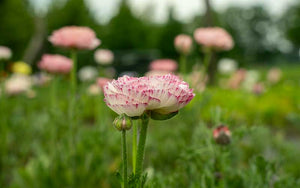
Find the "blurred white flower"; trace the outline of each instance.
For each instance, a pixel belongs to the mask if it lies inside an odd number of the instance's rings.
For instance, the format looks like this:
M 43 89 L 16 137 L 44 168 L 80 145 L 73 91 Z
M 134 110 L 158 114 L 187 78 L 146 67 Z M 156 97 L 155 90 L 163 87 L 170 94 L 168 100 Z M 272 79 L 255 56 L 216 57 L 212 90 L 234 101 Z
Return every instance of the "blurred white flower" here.
M 12 54 L 11 50 L 7 47 L 3 46 L 0 46 L 0 60 L 7 60 L 11 58 Z
M 114 60 L 114 55 L 112 51 L 105 49 L 99 49 L 97 50 L 96 50 L 94 54 L 94 58 L 97 63 L 101 65 L 105 65 L 112 64 L 112 63 Z
M 89 86 L 87 90 L 87 92 L 88 94 L 93 96 L 98 95 L 102 92 L 100 87 L 96 84 L 93 84 Z
M 259 80 L 260 79 L 260 75 L 258 71 L 254 70 L 251 70 L 247 71 L 245 79 L 243 83 L 243 88 L 249 91 L 253 91 L 252 90 L 254 86 Z
M 30 77 L 29 76 L 21 75 L 15 74 L 17 75 L 12 75 L 7 81 L 6 79 L 5 86 L 5 90 L 6 94 L 11 95 L 16 95 L 27 91 L 31 88 L 32 82 Z
M 120 76 L 118 77 L 126 76 L 124 75 L 132 77 L 137 77 L 138 75 L 138 73 L 134 71 L 127 71 L 120 73 Z
M 39 72 L 41 73 L 34 74 L 32 77 L 33 85 L 37 85 L 39 86 L 44 85 L 51 81 L 52 77 L 49 75 L 43 72 Z
M 84 82 L 96 80 L 94 79 L 97 77 L 98 73 L 97 69 L 95 67 L 91 66 L 86 66 L 82 68 L 79 71 L 78 75 L 80 80 Z
M 218 63 L 218 71 L 223 74 L 230 74 L 236 71 L 238 67 L 237 62 L 235 60 L 227 58 L 225 58 L 221 59 Z

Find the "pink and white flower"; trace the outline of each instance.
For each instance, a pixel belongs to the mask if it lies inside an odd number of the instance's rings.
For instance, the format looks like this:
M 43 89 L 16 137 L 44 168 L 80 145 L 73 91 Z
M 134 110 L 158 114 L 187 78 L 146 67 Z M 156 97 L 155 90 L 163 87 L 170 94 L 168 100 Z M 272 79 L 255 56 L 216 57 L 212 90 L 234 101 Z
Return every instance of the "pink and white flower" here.
M 161 114 L 169 114 L 177 111 L 189 103 L 193 99 L 195 95 L 192 90 L 187 83 L 181 80 L 177 76 L 170 74 L 162 76 L 140 77 L 141 78 L 134 77 L 124 76 L 110 82 L 106 85 L 104 87 L 105 102 L 112 110 L 119 114 L 125 114 L 131 117 L 137 116 L 141 116 L 145 111 L 149 111 Z
M 73 26 L 67 26 L 53 32 L 51 36 L 50 35 L 49 40 L 54 46 L 58 46 L 66 48 L 77 49 L 82 50 L 86 49 L 90 50 L 96 48 L 101 42 L 100 40 L 96 38 L 96 36 L 95 32 L 91 29 L 87 27 Z
M 171 59 L 157 59 L 159 60 L 155 60 L 151 62 L 149 67 L 151 71 L 165 71 L 169 73 L 175 72 L 177 70 L 178 66 L 177 62 Z
M 177 36 L 176 37 L 174 41 L 174 45 L 178 52 L 185 54 L 186 54 L 190 53 L 192 45 L 192 38 L 190 36 L 183 34 L 181 34 Z
M 5 46 L 0 46 L 0 60 L 7 60 L 11 58 L 12 54 L 11 50 L 7 47 Z
M 54 55 L 47 54 L 43 55 L 41 60 L 38 64 L 38 67 L 42 70 L 44 70 L 50 73 L 57 74 L 65 74 L 69 73 L 73 66 L 72 60 L 66 57 L 59 55 Z
M 105 49 L 98 49 L 94 54 L 94 58 L 97 63 L 101 65 L 105 65 L 112 64 L 112 63 L 114 60 L 114 55 L 112 51 Z
M 199 28 L 194 31 L 194 37 L 197 43 L 204 46 L 204 47 L 216 49 L 214 50 L 229 50 L 233 48 L 234 44 L 233 40 L 231 36 L 227 31 L 222 28 L 218 27 L 210 27 L 206 28 Z

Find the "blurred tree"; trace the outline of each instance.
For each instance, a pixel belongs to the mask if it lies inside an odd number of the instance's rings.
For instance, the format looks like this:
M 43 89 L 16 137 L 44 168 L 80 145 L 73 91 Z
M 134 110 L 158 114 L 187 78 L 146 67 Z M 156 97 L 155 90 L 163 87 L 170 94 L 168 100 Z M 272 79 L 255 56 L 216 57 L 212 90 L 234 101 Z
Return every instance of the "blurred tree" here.
M 23 54 L 27 44 L 31 37 L 34 30 L 33 17 L 27 9 L 26 1 L 20 0 L 2 0 L 0 3 L 0 45 L 5 45 L 11 48 L 13 52 L 13 60 L 17 60 L 22 59 Z
M 108 46 L 113 49 L 123 50 L 132 49 L 139 49 L 148 47 L 147 42 L 147 38 L 150 33 L 146 28 L 145 25 L 142 20 L 139 19 L 134 16 L 131 11 L 126 1 L 124 0 L 123 0 L 120 6 L 119 12 L 110 22 L 107 27 L 109 32 L 105 34 L 107 35 L 103 38 L 103 40 L 107 45 Z
M 287 38 L 295 45 L 299 47 L 300 47 L 300 9 L 300 3 L 298 3 L 298 4 L 294 6 L 287 10 L 287 11 L 283 17 L 286 23 L 285 27 L 286 26 L 287 27 L 286 32 Z
M 272 34 L 276 33 L 276 23 L 266 11 L 263 7 L 255 6 L 256 7 L 246 8 L 232 7 L 226 10 L 220 17 L 222 25 L 226 28 L 233 37 L 235 42 L 235 48 L 231 51 L 225 53 L 228 55 L 237 59 L 242 62 L 244 61 L 249 62 L 262 62 L 270 60 L 274 55 L 278 53 L 277 47 L 275 43 L 271 40 Z
M 170 7 L 169 11 L 169 15 L 167 23 L 161 27 L 161 32 L 159 42 L 157 47 L 161 52 L 163 57 L 176 58 L 178 55 L 173 44 L 174 44 L 174 39 L 177 35 L 182 33 L 183 31 L 183 24 L 175 19 L 174 16 L 174 14 L 173 7 Z

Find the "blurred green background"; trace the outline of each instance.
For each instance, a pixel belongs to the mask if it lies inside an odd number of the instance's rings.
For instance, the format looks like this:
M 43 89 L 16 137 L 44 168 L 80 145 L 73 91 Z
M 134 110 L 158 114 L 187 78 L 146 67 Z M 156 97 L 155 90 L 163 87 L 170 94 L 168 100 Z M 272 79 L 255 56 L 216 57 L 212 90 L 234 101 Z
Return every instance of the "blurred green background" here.
M 98 7 L 97 1 L 71 0 L 0 0 L 0 44 L 10 47 L 14 53 L 11 61 L 23 60 L 31 65 L 38 72 L 36 65 L 43 53 L 57 53 L 69 56 L 69 51 L 53 47 L 46 39 L 55 30 L 67 25 L 77 25 L 91 27 L 102 42 L 100 48 L 107 48 L 113 51 L 115 55 L 113 66 L 119 73 L 126 71 L 137 71 L 140 76 L 147 71 L 149 62 L 158 58 L 172 58 L 177 60 L 179 56 L 173 45 L 174 36 L 183 33 L 191 35 L 196 28 L 210 25 L 224 27 L 233 37 L 236 46 L 231 51 L 219 53 L 217 58 L 231 58 L 237 61 L 240 67 L 257 70 L 260 75 L 260 82 L 266 83 L 266 91 L 259 95 L 240 89 L 234 90 L 223 88 L 218 85 L 210 86 L 203 92 L 196 91 L 196 97 L 173 119 L 162 122 L 150 121 L 145 161 L 145 169 L 148 174 L 147 187 L 236 188 L 293 188 L 300 187 L 300 70 L 299 60 L 300 35 L 300 1 L 272 1 L 281 12 L 270 12 L 270 3 L 263 4 L 256 1 L 251 5 L 239 6 L 237 2 L 218 4 L 217 1 L 198 0 L 199 9 L 193 9 L 194 13 L 187 19 L 183 19 L 177 11 L 183 1 L 132 1 L 100 1 L 104 7 Z M 51 84 L 34 88 L 37 97 L 29 98 L 24 95 L 10 97 L 0 103 L 0 187 L 27 188 L 61 187 L 65 188 L 78 187 L 120 187 L 114 172 L 121 170 L 121 135 L 112 127 L 112 122 L 116 116 L 103 102 L 103 95 L 91 96 L 86 92 L 90 83 L 81 83 L 78 92 L 76 122 L 71 129 L 66 119 L 69 95 L 68 79 L 62 78 L 59 84 L 57 109 L 53 110 L 49 101 Z M 221 123 L 228 125 L 232 133 L 231 144 L 225 147 L 217 145 L 212 136 L 212 130 Z M 271 67 L 278 67 L 282 72 L 282 79 L 274 85 L 267 85 L 266 76 Z M 95 65 L 93 51 L 83 51 L 78 54 L 79 66 Z M 195 43 L 193 52 L 188 58 L 189 71 L 204 57 Z M 156 12 L 164 2 L 165 6 L 161 14 Z M 184 0 L 192 7 L 195 0 Z M 220 80 L 224 75 L 217 75 Z M 210 5 L 208 10 L 205 3 Z M 226 5 L 227 8 L 218 8 Z

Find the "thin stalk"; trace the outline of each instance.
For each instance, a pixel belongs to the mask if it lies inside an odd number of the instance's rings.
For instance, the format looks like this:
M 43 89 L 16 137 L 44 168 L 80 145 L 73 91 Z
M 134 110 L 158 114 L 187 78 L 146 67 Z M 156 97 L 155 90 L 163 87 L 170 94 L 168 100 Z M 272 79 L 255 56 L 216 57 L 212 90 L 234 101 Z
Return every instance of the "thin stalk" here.
M 181 53 L 180 60 L 180 70 L 181 74 L 185 75 L 186 73 L 186 63 L 187 63 L 186 59 L 186 55 L 182 54 Z
M 75 95 L 77 87 L 77 75 L 76 77 L 77 69 L 77 59 L 76 50 L 72 50 L 71 53 L 71 58 L 73 62 L 73 67 L 71 71 L 71 84 L 72 94 Z
M 54 111 L 56 107 L 57 99 L 57 78 L 58 77 L 54 76 L 52 81 L 51 88 L 51 96 L 52 110 Z
M 123 166 L 123 187 L 126 188 L 128 187 L 127 172 L 127 163 L 128 165 L 127 159 L 127 155 L 126 140 L 126 130 L 122 130 L 122 150 Z
M 204 74 L 207 75 L 208 67 L 211 60 L 212 55 L 212 51 L 210 49 L 206 49 L 208 50 L 205 50 L 204 61 L 203 60 L 204 68 Z M 204 78 L 205 80 L 205 77 Z
M 143 168 L 143 164 L 145 149 L 145 145 L 147 133 L 147 131 L 149 119 L 148 117 L 143 117 L 142 120 L 141 128 L 140 133 L 138 146 L 137 155 L 136 164 L 135 175 L 138 177 L 140 177 L 142 173 Z
M 137 147 L 137 138 L 138 124 L 139 120 L 135 120 L 137 121 L 133 121 L 133 133 L 132 148 L 132 161 L 133 173 L 135 173 L 136 167 L 136 163 Z

